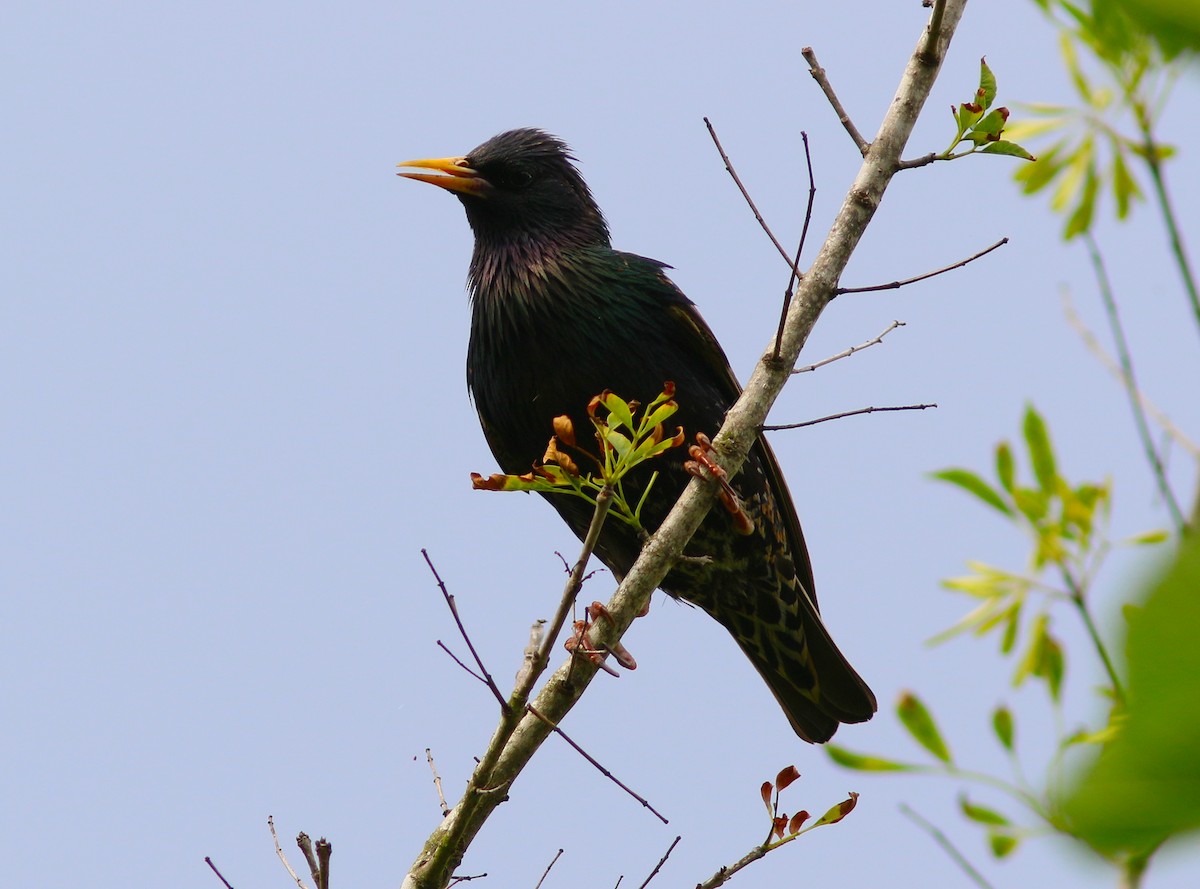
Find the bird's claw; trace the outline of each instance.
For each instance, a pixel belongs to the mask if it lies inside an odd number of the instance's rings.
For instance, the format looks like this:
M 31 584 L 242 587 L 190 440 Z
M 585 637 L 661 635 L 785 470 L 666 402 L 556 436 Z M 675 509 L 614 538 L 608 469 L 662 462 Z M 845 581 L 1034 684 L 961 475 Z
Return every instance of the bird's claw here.
M 592 622 L 602 617 L 611 620 L 611 615 L 602 603 L 595 601 L 585 609 L 585 620 L 574 621 L 574 633 L 564 642 L 564 647 L 570 652 L 587 658 L 598 667 L 613 676 L 619 676 L 619 673 L 605 662 L 606 655 L 611 654 L 620 666 L 628 670 L 637 669 L 636 661 L 626 648 L 618 641 L 611 645 L 593 646 L 586 636 Z M 648 613 L 649 609 L 648 605 L 636 616 L 641 617 Z
M 718 495 L 724 508 L 732 517 L 735 531 L 742 535 L 752 534 L 755 529 L 753 520 L 744 510 L 736 492 L 728 481 L 728 473 L 709 458 L 709 452 L 715 452 L 711 441 L 705 433 L 698 432 L 695 437 L 698 444 L 689 447 L 689 455 L 693 460 L 683 462 L 684 469 L 690 474 L 699 478 L 711 477 L 719 483 Z

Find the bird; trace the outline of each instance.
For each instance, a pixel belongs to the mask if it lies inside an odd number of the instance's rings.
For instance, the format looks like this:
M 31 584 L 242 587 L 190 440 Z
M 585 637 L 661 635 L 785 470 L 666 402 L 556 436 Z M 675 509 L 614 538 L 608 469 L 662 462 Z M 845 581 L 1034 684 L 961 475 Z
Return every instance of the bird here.
M 721 346 L 693 302 L 668 278 L 664 263 L 613 248 L 607 223 L 565 142 L 541 129 L 521 128 L 497 134 L 463 156 L 408 160 L 397 175 L 438 186 L 460 199 L 475 240 L 467 281 L 471 308 L 466 380 L 487 442 L 503 473 L 526 473 L 545 451 L 554 418 L 568 415 L 575 430 L 590 429 L 586 405 L 604 390 L 647 405 L 671 380 L 679 409 L 670 422 L 682 424 L 688 435 L 715 434 L 742 389 Z M 794 504 L 773 451 L 760 434 L 732 484 L 754 529 L 736 529 L 727 511 L 713 508 L 693 537 L 681 559 L 659 585 L 671 597 L 699 607 L 727 629 L 773 693 L 797 736 L 811 743 L 828 742 L 840 724 L 865 722 L 877 711 L 875 695 L 837 647 L 819 615 L 810 560 Z M 645 530 L 658 528 L 690 478 L 680 447 L 654 460 L 659 474 L 640 513 Z M 634 528 L 612 521 L 606 524 L 594 552 L 620 578 L 637 557 L 643 541 Z M 593 507 L 581 498 L 548 493 L 547 498 L 581 539 L 591 522 Z M 648 470 L 623 482 L 627 487 L 648 484 Z

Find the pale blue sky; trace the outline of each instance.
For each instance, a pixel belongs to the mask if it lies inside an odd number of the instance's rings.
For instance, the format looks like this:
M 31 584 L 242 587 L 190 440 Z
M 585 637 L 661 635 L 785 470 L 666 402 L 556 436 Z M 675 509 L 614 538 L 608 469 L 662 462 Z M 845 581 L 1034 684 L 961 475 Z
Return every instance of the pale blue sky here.
M 0 846 L 11 886 L 217 886 L 201 859 L 210 854 L 237 888 L 286 884 L 264 826 L 272 813 L 286 839 L 301 830 L 333 839 L 335 887 L 396 886 L 439 815 L 423 751 L 433 747 L 448 795 L 457 796 L 496 719 L 492 699 L 434 646 L 456 633 L 418 551 L 429 548 L 497 678 L 515 672 L 530 621 L 551 611 L 576 541 L 539 499 L 472 493 L 467 473 L 494 469 L 465 390 L 467 228 L 456 200 L 393 174 L 401 159 L 462 153 L 503 128 L 539 125 L 570 141 L 621 247 L 671 263 L 744 377 L 772 332 L 786 273 L 726 176 L 700 121 L 711 116 L 754 196 L 786 242 L 797 235 L 806 189 L 798 133 L 809 132 L 819 189 L 812 235 L 821 237 L 859 161 L 798 54 L 812 44 L 860 129 L 872 134 L 925 19 L 919 3 L 467 3 L 51 3 L 10 5 L 0 35 L 0 99 L 6 135 L 0 199 L 4 405 L 2 579 Z M 995 703 L 1011 699 L 1031 768 L 1046 757 L 1030 736 L 1051 723 L 1040 689 L 1011 694 L 990 643 L 922 644 L 968 606 L 937 587 L 973 557 L 1019 568 L 1023 544 L 986 510 L 924 477 L 947 464 L 986 465 L 996 439 L 1015 436 L 1025 400 L 1036 397 L 1071 473 L 1117 479 L 1115 534 L 1164 525 L 1119 392 L 1063 323 L 1057 292 L 1066 285 L 1097 329 L 1102 325 L 1083 249 L 1063 246 L 1044 203 L 1016 195 L 1008 159 L 974 159 L 900 175 L 845 276 L 847 286 L 886 282 L 953 262 L 1007 235 L 1012 244 L 971 268 L 897 292 L 840 298 L 824 316 L 804 356 L 813 361 L 907 321 L 884 345 L 794 381 L 772 416 L 778 423 L 871 405 L 937 401 L 938 411 L 865 417 L 773 437 L 806 529 L 824 613 L 837 639 L 889 709 L 902 688 L 918 688 L 946 724 L 952 747 L 973 766 L 1004 768 L 985 723 Z M 626 639 L 641 667 L 615 681 L 602 677 L 563 727 L 672 820 L 665 828 L 553 739 L 472 849 L 462 872 L 490 872 L 486 886 L 533 886 L 558 847 L 567 850 L 546 887 L 637 885 L 677 833 L 684 837 L 657 886 L 691 886 L 762 838 L 758 783 L 793 761 L 804 775 L 784 806 L 821 810 L 854 788 L 863 794 L 854 816 L 758 863 L 736 885 L 964 886 L 952 863 L 896 810 L 903 800 L 940 825 L 1001 886 L 1114 884 L 1059 843 L 1033 843 L 1005 865 L 990 866 L 980 833 L 962 824 L 949 783 L 846 774 L 795 737 L 749 665 L 714 622 L 659 598 Z M 1142 207 L 1131 226 L 1100 225 L 1147 390 L 1195 435 L 1200 354 L 1153 215 Z M 973 2 L 908 155 L 943 148 L 952 132 L 947 106 L 968 98 L 984 53 L 1000 80 L 1000 101 L 1070 99 L 1051 33 L 1028 3 Z M 1183 147 L 1171 177 L 1183 223 L 1200 251 L 1195 78 L 1183 84 L 1162 133 Z M 1068 724 L 1098 713 L 1079 629 L 1066 614 L 1056 626 L 1081 654 L 1070 663 Z M 919 756 L 887 712 L 837 738 L 855 749 Z M 1146 889 L 1195 885 L 1196 846 L 1164 853 Z M 1098 607 L 1106 633 L 1116 629 L 1115 598 L 1139 566 L 1123 556 L 1103 580 Z M 585 596 L 606 598 L 611 579 L 597 575 Z M 1194 483 L 1181 457 L 1173 466 L 1183 488 Z

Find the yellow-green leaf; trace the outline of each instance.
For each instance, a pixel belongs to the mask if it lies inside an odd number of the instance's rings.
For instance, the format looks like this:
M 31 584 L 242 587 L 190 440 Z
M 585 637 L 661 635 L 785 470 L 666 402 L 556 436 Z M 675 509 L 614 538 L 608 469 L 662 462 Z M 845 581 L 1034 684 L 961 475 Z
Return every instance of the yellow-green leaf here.
M 972 494 L 981 500 L 1007 516 L 1013 516 L 1012 509 L 996 491 L 977 474 L 969 470 L 961 468 L 951 468 L 932 473 L 931 477 L 954 485 Z
M 825 752 L 834 763 L 843 767 L 854 770 L 872 772 L 899 771 L 911 771 L 915 766 L 870 755 L 857 753 L 834 744 L 828 744 L 823 747 Z
M 1023 432 L 1030 456 L 1035 476 L 1042 491 L 1049 495 L 1055 492 L 1055 483 L 1057 476 L 1056 463 L 1049 435 L 1045 422 L 1032 405 L 1027 405 L 1023 425 Z
M 928 708 L 911 692 L 906 692 L 901 695 L 896 708 L 897 715 L 902 724 L 916 741 L 936 758 L 948 765 L 952 760 L 951 754 Z
M 998 706 L 994 711 L 992 717 L 992 725 L 994 733 L 1001 744 L 1007 751 L 1012 752 L 1015 746 L 1015 725 L 1012 713 L 1006 706 Z

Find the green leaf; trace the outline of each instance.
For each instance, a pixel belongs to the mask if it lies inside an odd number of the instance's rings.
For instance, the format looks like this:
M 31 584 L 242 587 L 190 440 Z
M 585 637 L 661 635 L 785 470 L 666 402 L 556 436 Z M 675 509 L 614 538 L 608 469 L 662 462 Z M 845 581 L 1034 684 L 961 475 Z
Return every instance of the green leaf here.
M 1015 122 L 1011 121 L 1005 128 L 1005 133 L 1011 141 L 1025 140 L 1051 132 L 1064 127 L 1069 119 L 1060 116 L 1037 119 L 1022 119 Z M 1023 111 L 1028 111 L 1029 107 L 1021 104 L 1019 108 Z
M 1075 203 L 1084 181 L 1087 171 L 1093 160 L 1093 142 L 1090 134 L 1077 145 L 1066 160 L 1062 175 L 1051 199 L 1051 208 L 1056 212 L 1063 213 L 1070 204 Z
M 1118 736 L 1104 749 L 1098 761 L 1079 781 L 1064 803 L 1064 812 L 1080 836 L 1103 851 L 1128 850 L 1138 852 L 1151 848 L 1166 837 L 1200 828 L 1200 758 L 1196 754 L 1200 730 L 1200 601 L 1200 537 L 1186 538 L 1171 567 L 1139 597 L 1145 605 L 1130 617 L 1126 647 L 1128 667 L 1127 720 Z
M 1029 641 L 1014 673 L 1012 683 L 1014 687 L 1019 687 L 1030 675 L 1036 675 L 1042 660 L 1042 653 L 1050 617 L 1044 612 L 1037 616 L 1032 626 Z
M 959 807 L 963 814 L 969 819 L 981 824 L 996 826 L 1010 826 L 1012 822 L 1002 814 L 990 808 L 971 802 L 965 794 L 959 796 Z
M 848 769 L 870 772 L 903 771 L 912 771 L 915 766 L 878 757 L 854 752 L 834 744 L 828 744 L 823 747 L 825 752 L 834 763 Z
M 1022 602 L 1017 600 L 1005 613 L 1006 623 L 1000 646 L 1001 653 L 1007 655 L 1011 653 L 1016 643 L 1020 626 L 1020 613 Z
M 1014 490 L 1015 480 L 1015 465 L 1010 445 L 1003 440 L 996 446 L 995 455 L 995 463 L 997 476 L 1003 488 L 1010 493 Z
M 952 762 L 951 754 L 940 733 L 930 711 L 925 706 L 912 692 L 904 692 L 897 705 L 897 716 L 903 725 L 917 742 L 935 757 L 948 765 Z
M 1170 535 L 1168 531 L 1164 529 L 1159 529 L 1138 534 L 1126 539 L 1124 542 L 1131 545 L 1150 545 L 1162 543 L 1169 539 Z
M 1055 703 L 1061 703 L 1061 690 L 1065 668 L 1065 656 L 1061 645 L 1056 638 L 1047 632 L 1044 637 L 1037 674 L 1047 682 L 1051 696 Z
M 1099 190 L 1100 182 L 1095 170 L 1094 162 L 1089 162 L 1086 172 L 1078 203 L 1068 219 L 1064 232 L 1064 239 L 1068 240 L 1089 230 L 1093 220 L 1096 200 Z
M 1133 178 L 1124 159 L 1124 153 L 1118 148 L 1114 153 L 1112 173 L 1112 187 L 1117 210 L 1117 218 L 1122 220 L 1127 219 L 1132 201 L 1142 199 L 1143 195 L 1137 183 Z
M 850 792 L 848 798 L 842 802 L 832 807 L 824 813 L 824 815 L 813 824 L 812 828 L 818 827 L 824 825 L 837 823 L 847 816 L 855 807 L 859 794 L 855 792 Z
M 1045 422 L 1032 405 L 1027 405 L 1023 425 L 1024 436 L 1029 452 L 1035 476 L 1042 491 L 1048 494 L 1054 494 L 1057 476 L 1055 457 Z
M 609 411 L 608 422 L 610 426 L 617 428 L 623 427 L 631 433 L 635 430 L 631 408 L 627 402 L 612 392 L 605 392 L 600 401 Z
M 957 486 L 970 493 L 1007 516 L 1011 517 L 1013 513 L 1012 509 L 994 489 L 978 475 L 970 470 L 959 468 L 952 468 L 932 473 L 931 477 Z
M 1150 146 L 1137 143 L 1129 144 L 1129 149 L 1135 154 L 1145 160 L 1153 159 L 1157 161 L 1161 161 L 1169 159 L 1177 153 L 1177 149 L 1173 146 L 1156 143 Z
M 1013 752 L 1015 747 L 1015 725 L 1013 716 L 1010 710 L 1004 706 L 999 706 L 993 711 L 992 722 L 993 731 L 1003 747 L 1009 752 Z
M 1036 157 L 1019 145 L 1013 142 L 1005 140 L 1001 140 L 988 143 L 980 152 L 998 155 L 1018 157 L 1030 161 L 1036 161 Z
M 1006 124 L 1009 114 L 1008 109 L 1003 107 L 990 111 L 971 128 L 968 137 L 977 144 L 997 141 Z
M 1019 842 L 1017 838 L 1006 833 L 997 831 L 993 831 L 988 834 L 989 847 L 992 853 L 997 859 L 1001 859 L 1012 853 L 1016 848 Z
M 1018 487 L 1012 493 L 1014 502 L 1019 509 L 1033 525 L 1038 526 L 1046 516 L 1048 510 L 1049 498 L 1045 493 L 1039 490 Z
M 978 96 L 978 101 L 985 110 L 989 108 L 994 100 L 997 92 L 997 83 L 994 74 L 986 63 L 985 57 L 980 60 L 980 76 Z
M 1065 162 L 1060 156 L 1066 142 L 1060 141 L 1047 150 L 1032 164 L 1018 166 L 1014 173 L 1014 179 L 1021 184 L 1023 193 L 1030 196 L 1046 187 L 1059 173 L 1063 169 Z

